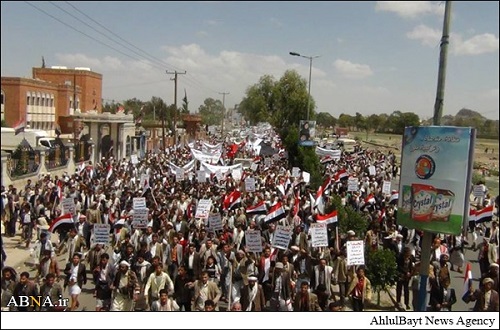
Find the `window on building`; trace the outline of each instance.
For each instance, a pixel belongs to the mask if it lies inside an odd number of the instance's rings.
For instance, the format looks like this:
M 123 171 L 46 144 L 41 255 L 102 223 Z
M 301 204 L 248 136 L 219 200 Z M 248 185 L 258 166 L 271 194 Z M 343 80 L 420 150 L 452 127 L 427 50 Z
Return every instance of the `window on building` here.
M 131 140 L 130 136 L 127 136 L 126 141 L 126 157 L 129 157 L 131 154 L 131 149 L 132 147 Z

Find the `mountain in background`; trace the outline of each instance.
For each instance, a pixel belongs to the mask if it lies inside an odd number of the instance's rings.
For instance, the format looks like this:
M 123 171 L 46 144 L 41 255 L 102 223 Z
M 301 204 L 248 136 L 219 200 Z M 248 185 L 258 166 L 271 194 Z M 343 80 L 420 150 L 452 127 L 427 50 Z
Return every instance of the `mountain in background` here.
M 462 108 L 455 116 L 449 115 L 442 116 L 441 123 L 442 126 L 450 126 L 471 127 L 475 127 L 477 130 L 477 136 L 483 138 L 494 138 L 498 139 L 499 135 L 499 120 L 492 120 L 485 117 L 479 113 L 475 111 L 470 109 Z M 431 118 L 422 122 L 422 126 L 432 125 L 433 119 Z

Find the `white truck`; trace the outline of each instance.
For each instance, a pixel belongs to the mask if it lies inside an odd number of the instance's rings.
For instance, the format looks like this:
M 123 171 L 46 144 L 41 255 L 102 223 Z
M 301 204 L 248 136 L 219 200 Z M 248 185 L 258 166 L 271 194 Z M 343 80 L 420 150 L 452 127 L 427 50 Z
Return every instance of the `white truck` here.
M 55 148 L 55 138 L 50 136 L 46 131 L 41 130 L 29 129 L 25 129 L 25 132 L 22 132 L 16 135 L 14 129 L 6 127 L 1 127 L 1 150 L 8 152 L 12 152 L 15 151 L 24 138 L 25 138 L 33 149 L 42 146 L 48 148 Z

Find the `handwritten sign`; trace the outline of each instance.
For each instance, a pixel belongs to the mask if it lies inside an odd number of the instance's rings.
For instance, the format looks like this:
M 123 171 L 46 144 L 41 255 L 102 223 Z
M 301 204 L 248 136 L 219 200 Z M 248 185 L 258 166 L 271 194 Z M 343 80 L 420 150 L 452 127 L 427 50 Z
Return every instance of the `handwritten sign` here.
M 250 167 L 250 168 L 252 171 L 256 171 L 258 168 L 258 164 L 254 163 L 252 163 Z
M 325 223 L 313 223 L 310 228 L 311 236 L 312 247 L 323 247 L 328 246 L 328 241 L 327 224 Z
M 294 177 L 295 178 L 300 176 L 300 168 L 298 167 L 293 167 L 292 170 L 292 177 Z
M 356 241 L 350 241 L 346 242 L 347 254 L 347 266 L 356 265 L 364 265 L 365 263 L 364 252 L 364 241 L 362 240 L 358 240 Z
M 204 182 L 202 183 L 206 182 L 206 173 L 207 172 L 199 170 L 201 171 L 197 171 L 197 179 L 199 183 Z
M 382 192 L 382 193 L 387 195 L 391 194 L 391 181 L 383 181 Z
M 484 192 L 483 185 L 474 185 L 473 189 L 473 193 L 474 197 L 484 198 Z
M 94 224 L 93 228 L 94 234 L 94 243 L 97 244 L 101 244 L 105 245 L 109 244 L 110 240 L 110 225 L 108 224 Z
M 376 174 L 376 169 L 374 165 L 370 165 L 372 166 L 369 166 L 369 173 L 371 176 L 375 176 Z
M 69 214 L 67 213 L 74 215 L 76 212 L 76 207 L 73 198 L 63 198 L 61 201 L 62 209 L 62 213 L 65 214 Z
M 142 229 L 147 228 L 149 210 L 146 208 L 139 208 L 134 210 L 132 223 L 132 227 L 135 228 Z
M 245 233 L 245 237 L 246 245 L 248 252 L 259 253 L 263 252 L 262 251 L 262 245 L 261 232 L 258 230 L 248 230 Z
M 255 192 L 255 178 L 251 177 L 247 177 L 245 180 L 245 191 L 248 192 Z
M 292 229 L 284 226 L 277 226 L 272 244 L 272 248 L 273 247 L 280 249 L 287 250 L 290 242 L 292 233 Z
M 310 182 L 310 178 L 311 176 L 309 172 L 307 172 L 303 171 L 302 174 L 303 181 L 306 183 L 309 183 Z
M 210 230 L 215 231 L 222 231 L 223 229 L 222 221 L 221 217 L 222 216 L 218 213 L 214 214 L 210 214 L 208 217 L 208 221 Z
M 201 199 L 198 203 L 197 208 L 195 213 L 195 217 L 198 218 L 206 219 L 209 217 L 209 213 L 212 205 L 212 200 L 210 199 Z
M 182 181 L 184 180 L 185 172 L 183 168 L 177 168 L 176 171 L 176 180 L 177 182 Z
M 138 164 L 139 162 L 137 155 L 131 155 L 131 163 L 134 165 Z
M 348 181 L 348 191 L 357 191 L 359 190 L 358 179 L 356 178 L 349 178 Z
M 134 197 L 133 200 L 133 209 L 142 209 L 146 208 L 146 198 L 144 197 Z
M 264 165 L 267 167 L 271 166 L 272 162 L 271 158 L 267 157 L 264 159 Z
M 241 169 L 233 169 L 231 174 L 234 180 L 236 181 L 240 181 L 242 176 L 242 172 Z

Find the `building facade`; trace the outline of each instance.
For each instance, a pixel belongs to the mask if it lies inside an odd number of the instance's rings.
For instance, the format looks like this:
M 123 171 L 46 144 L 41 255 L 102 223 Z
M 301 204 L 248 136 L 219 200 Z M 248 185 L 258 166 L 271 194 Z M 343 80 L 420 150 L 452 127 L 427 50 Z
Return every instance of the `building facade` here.
M 29 128 L 44 130 L 55 136 L 55 129 L 59 120 L 59 116 L 66 116 L 89 111 L 101 112 L 102 106 L 102 75 L 91 71 L 87 68 L 68 69 L 64 67 L 53 67 L 49 68 L 33 68 L 33 78 L 7 77 L 1 77 L 1 102 L 2 118 L 10 128 L 24 118 Z

